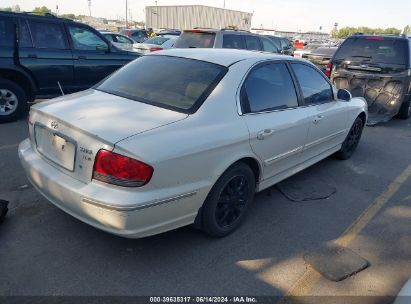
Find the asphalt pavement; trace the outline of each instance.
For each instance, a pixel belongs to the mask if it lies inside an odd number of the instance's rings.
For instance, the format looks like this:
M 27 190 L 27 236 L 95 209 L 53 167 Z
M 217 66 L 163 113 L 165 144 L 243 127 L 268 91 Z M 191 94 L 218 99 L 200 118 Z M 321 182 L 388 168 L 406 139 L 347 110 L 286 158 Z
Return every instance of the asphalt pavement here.
M 362 303 L 389 303 L 411 276 L 411 166 L 411 119 L 407 121 L 395 120 L 388 123 L 365 129 L 362 140 L 355 154 L 350 160 L 342 161 L 330 157 L 289 179 L 288 185 L 295 183 L 302 192 L 322 191 L 322 186 L 335 188 L 335 193 L 324 199 L 296 202 L 290 200 L 275 187 L 258 194 L 243 225 L 234 234 L 222 239 L 211 238 L 190 226 L 148 238 L 133 240 L 120 238 L 98 230 L 79 221 L 59 210 L 36 192 L 25 177 L 17 156 L 17 144 L 27 136 L 26 120 L 0 125 L 0 199 L 10 200 L 9 213 L 0 228 L 0 296 L 41 295 L 77 296 L 82 295 L 182 295 L 307 296 L 370 296 L 361 298 Z M 303 255 L 309 250 L 332 241 L 352 250 L 369 262 L 368 268 L 340 282 L 332 282 L 321 276 L 304 261 Z M 317 297 L 298 298 L 298 303 L 319 302 Z

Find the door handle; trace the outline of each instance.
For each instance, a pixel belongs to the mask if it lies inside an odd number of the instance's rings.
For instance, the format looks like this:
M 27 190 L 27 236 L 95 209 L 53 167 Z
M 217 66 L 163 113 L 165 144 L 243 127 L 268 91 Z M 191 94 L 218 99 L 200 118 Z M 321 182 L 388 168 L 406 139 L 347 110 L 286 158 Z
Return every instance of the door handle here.
M 28 58 L 34 59 L 38 58 L 36 54 L 28 54 L 28 56 L 27 54 Z
M 78 57 L 79 60 L 83 60 L 87 59 L 87 57 L 83 55 L 79 56 Z
M 270 136 L 274 134 L 275 132 L 275 130 L 271 129 L 265 129 L 257 133 L 257 139 L 260 140 L 264 140 L 265 138 Z
M 322 119 L 324 119 L 325 116 L 323 115 L 317 115 L 313 121 L 314 124 L 318 124 Z

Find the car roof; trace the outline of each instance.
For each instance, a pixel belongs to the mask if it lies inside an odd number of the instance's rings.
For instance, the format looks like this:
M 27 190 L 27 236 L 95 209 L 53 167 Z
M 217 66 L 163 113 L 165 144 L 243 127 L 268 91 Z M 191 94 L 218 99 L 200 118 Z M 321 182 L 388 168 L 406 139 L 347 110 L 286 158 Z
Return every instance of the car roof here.
M 232 49 L 204 48 L 188 49 L 180 49 L 176 48 L 152 53 L 145 56 L 171 56 L 192 59 L 200 60 L 220 65 L 227 67 L 237 62 L 249 59 L 253 59 L 256 61 L 269 59 L 284 60 L 295 60 L 291 57 L 282 55 L 278 55 L 270 53 L 266 53 L 257 51 L 253 51 Z
M 382 37 L 385 39 L 407 39 L 407 40 L 411 38 L 406 35 L 395 35 L 383 34 L 379 35 L 361 34 L 355 34 L 348 37 L 349 38 L 361 38 L 365 39 L 369 38 Z
M 44 15 L 40 15 L 36 13 L 30 12 L 14 12 L 0 11 L 0 15 L 12 17 L 16 17 L 33 18 L 37 19 L 37 18 L 45 20 L 60 21 L 66 21 L 75 23 L 75 21 L 71 19 L 66 18 L 62 18 L 50 13 L 48 13 Z

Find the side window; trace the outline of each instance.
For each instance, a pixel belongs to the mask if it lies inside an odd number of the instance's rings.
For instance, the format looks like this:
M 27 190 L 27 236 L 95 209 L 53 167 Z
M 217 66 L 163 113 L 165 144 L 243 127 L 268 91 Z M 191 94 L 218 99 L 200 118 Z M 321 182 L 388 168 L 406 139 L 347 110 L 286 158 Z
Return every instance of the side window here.
M 132 41 L 122 36 L 116 35 L 116 40 L 120 43 L 128 44 L 132 44 Z
M 281 46 L 283 50 L 288 49 L 290 48 L 290 44 L 288 40 L 284 39 L 281 39 Z
M 223 48 L 236 49 L 245 49 L 244 43 L 243 39 L 241 35 L 240 35 L 227 34 L 223 35 Z
M 315 104 L 319 104 L 329 102 L 333 100 L 333 95 L 331 86 L 329 83 L 318 71 L 311 67 L 304 64 L 297 63 L 293 63 L 292 66 L 295 73 L 298 81 L 300 85 L 304 99 L 305 104 L 310 105 Z
M 6 18 L 1 18 L 0 21 L 0 46 L 6 46 L 10 47 L 14 45 L 14 25 L 13 23 L 10 19 Z
M 106 39 L 112 42 L 114 42 L 114 40 L 113 35 L 109 34 L 105 35 L 104 35 Z
M 63 49 L 67 49 L 67 44 L 63 29 L 61 25 L 53 23 L 38 22 L 34 22 L 30 21 L 29 23 L 34 45 L 37 48 Z
M 279 53 L 279 51 L 272 41 L 269 39 L 265 37 L 260 37 L 261 40 L 263 45 L 263 50 L 264 52 Z
M 20 22 L 19 35 L 19 46 L 22 47 L 33 47 L 33 45 L 29 29 L 28 25 L 26 21 L 22 21 Z
M 69 26 L 69 30 L 72 40 L 73 44 L 73 48 L 77 50 L 96 50 L 99 48 L 108 49 L 107 43 L 103 40 L 96 34 L 90 30 L 82 27 Z
M 148 37 L 147 36 L 146 32 L 141 31 L 137 31 L 137 32 L 132 33 L 132 37 L 144 38 Z
M 243 86 L 241 94 L 241 100 L 244 113 L 252 113 L 297 107 L 298 103 L 297 95 L 295 89 L 292 79 L 288 70 L 284 63 L 271 63 L 258 67 L 250 72 Z
M 255 36 L 245 35 L 246 47 L 249 50 L 261 50 L 260 42 L 259 41 L 258 37 Z

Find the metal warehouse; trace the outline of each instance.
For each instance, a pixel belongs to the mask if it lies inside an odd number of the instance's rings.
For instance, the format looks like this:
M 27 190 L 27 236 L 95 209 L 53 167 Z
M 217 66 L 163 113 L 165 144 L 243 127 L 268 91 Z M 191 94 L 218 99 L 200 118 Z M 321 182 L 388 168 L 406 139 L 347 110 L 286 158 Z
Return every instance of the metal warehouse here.
M 231 10 L 213 7 L 198 5 L 184 5 L 182 6 L 148 6 L 145 8 L 146 18 L 146 26 L 155 29 L 165 28 L 185 30 L 197 27 L 206 28 L 223 28 L 234 27 L 240 30 L 250 30 L 251 26 L 252 13 Z

